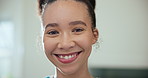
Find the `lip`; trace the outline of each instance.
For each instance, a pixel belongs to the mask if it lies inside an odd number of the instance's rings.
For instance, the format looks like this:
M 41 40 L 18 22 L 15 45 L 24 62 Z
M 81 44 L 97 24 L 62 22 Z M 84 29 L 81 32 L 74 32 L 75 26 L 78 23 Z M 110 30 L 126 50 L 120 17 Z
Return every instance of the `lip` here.
M 80 52 L 76 52 L 67 54 L 54 54 L 58 60 L 59 61 L 62 63 L 66 63 L 64 64 L 68 63 L 71 63 L 77 59 L 80 54 L 81 52 L 82 54 L 82 51 L 78 51 Z M 60 58 L 60 56 L 66 57 L 67 56 L 71 56 L 74 55 L 73 57 L 67 59 L 63 58 Z

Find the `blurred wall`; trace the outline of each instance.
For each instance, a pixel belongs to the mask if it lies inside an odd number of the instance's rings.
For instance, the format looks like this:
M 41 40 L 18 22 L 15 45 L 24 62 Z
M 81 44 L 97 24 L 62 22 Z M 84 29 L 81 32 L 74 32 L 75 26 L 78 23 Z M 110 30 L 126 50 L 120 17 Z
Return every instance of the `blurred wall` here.
M 23 59 L 22 61 L 23 56 L 24 48 L 23 42 L 24 43 L 23 39 L 24 35 L 23 36 L 24 31 L 23 28 L 24 28 L 22 24 L 23 24 L 23 12 L 22 14 L 23 9 L 23 5 L 22 0 L 11 0 L 13 1 L 5 0 L 0 0 L 0 22 L 3 21 L 8 21 L 13 23 L 14 25 L 14 30 L 15 32 L 13 33 L 15 37 L 14 39 L 15 47 L 14 45 L 14 50 L 12 52 L 14 53 L 14 57 L 13 55 L 11 59 L 11 64 L 13 65 L 10 65 L 11 75 L 12 73 L 15 78 L 19 78 L 22 77 L 22 67 Z M 8 30 L 7 32 L 9 32 Z
M 97 6 L 96 10 L 97 14 L 97 25 L 99 29 L 100 33 L 100 38 L 102 42 L 101 44 L 100 42 L 100 49 L 94 51 L 90 60 L 90 66 L 100 67 L 104 67 L 111 68 L 111 67 L 116 68 L 144 68 L 142 69 L 148 68 L 148 56 L 147 58 L 148 52 L 148 30 L 147 32 L 148 26 L 148 0 L 97 0 Z
M 148 38 L 147 32 L 148 26 L 148 1 L 146 0 L 96 0 L 97 2 L 96 12 L 97 16 L 97 26 L 100 32 L 100 41 L 101 41 L 99 49 L 94 49 L 91 56 L 89 60 L 89 66 L 91 67 L 108 68 L 140 68 L 147 69 L 148 67 L 148 42 L 147 44 Z M 18 58 L 22 61 L 18 62 L 21 70 L 21 74 L 19 72 L 15 72 L 19 74 L 22 76 L 17 77 L 28 78 L 41 78 L 47 75 L 55 74 L 54 73 L 54 69 L 53 65 L 49 62 L 40 48 L 37 41 L 40 34 L 40 23 L 39 18 L 37 15 L 37 5 L 36 0 L 15 0 L 11 1 L 1 0 L 5 2 L 5 4 L 0 2 L 1 5 L 5 5 L 4 7 L 0 7 L 0 10 L 3 9 L 3 16 L 1 13 L 0 16 L 1 18 L 5 18 L 7 16 L 13 19 L 16 25 L 16 33 L 17 37 L 16 40 L 16 44 L 17 52 L 20 52 L 19 51 L 23 53 L 23 58 Z M 6 11 L 3 8 L 10 9 Z M 17 68 L 16 66 L 13 68 Z

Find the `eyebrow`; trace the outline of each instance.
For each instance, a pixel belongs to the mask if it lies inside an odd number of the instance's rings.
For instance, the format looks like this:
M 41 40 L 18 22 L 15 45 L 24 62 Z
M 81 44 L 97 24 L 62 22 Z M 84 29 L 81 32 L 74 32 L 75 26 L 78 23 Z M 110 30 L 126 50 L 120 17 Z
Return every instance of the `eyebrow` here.
M 82 21 L 73 21 L 68 24 L 70 25 L 77 25 L 81 24 L 82 25 L 87 26 L 86 23 L 85 23 Z M 57 23 L 50 23 L 46 25 L 45 28 L 45 29 L 49 27 L 56 27 L 60 25 Z
M 85 23 L 82 21 L 72 21 L 74 22 L 70 22 L 69 25 L 76 25 L 80 24 L 86 26 L 87 26 L 86 23 Z
M 45 27 L 45 29 L 48 27 L 55 27 L 60 26 L 56 23 L 49 23 L 51 24 L 47 24 Z

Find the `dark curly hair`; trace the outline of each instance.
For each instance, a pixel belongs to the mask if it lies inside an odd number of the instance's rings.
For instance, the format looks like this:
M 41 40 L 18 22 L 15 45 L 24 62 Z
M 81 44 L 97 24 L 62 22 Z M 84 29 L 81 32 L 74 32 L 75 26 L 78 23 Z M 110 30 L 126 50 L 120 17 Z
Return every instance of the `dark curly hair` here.
M 80 2 L 81 2 L 85 4 L 86 4 L 87 8 L 88 6 L 88 11 L 91 18 L 92 23 L 92 27 L 95 28 L 96 28 L 96 20 L 95 11 L 96 1 L 94 0 L 74 0 Z M 44 7 L 46 4 L 50 4 L 58 0 L 38 0 L 39 16 L 40 14 L 41 16 L 44 9 Z

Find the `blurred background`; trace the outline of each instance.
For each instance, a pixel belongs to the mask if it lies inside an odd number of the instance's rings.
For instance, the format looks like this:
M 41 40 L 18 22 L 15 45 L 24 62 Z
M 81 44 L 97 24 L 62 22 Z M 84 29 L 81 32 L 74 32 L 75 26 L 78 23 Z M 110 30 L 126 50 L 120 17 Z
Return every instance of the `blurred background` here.
M 96 10 L 97 22 L 97 27 L 100 33 L 99 44 L 100 47 L 97 49 L 94 48 L 89 60 L 89 65 L 90 71 L 94 76 L 104 78 L 148 78 L 148 0 L 96 0 L 97 2 Z M 45 76 L 54 74 L 54 67 L 47 59 L 44 53 L 41 49 L 39 45 L 40 27 L 40 21 L 37 12 L 37 0 L 0 0 L 0 78 L 42 78 Z

